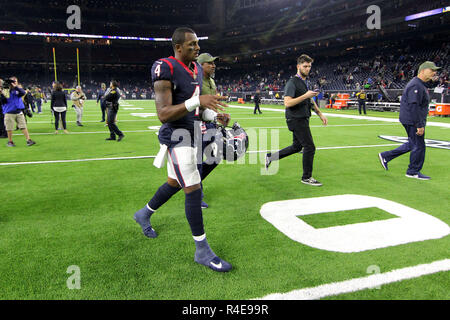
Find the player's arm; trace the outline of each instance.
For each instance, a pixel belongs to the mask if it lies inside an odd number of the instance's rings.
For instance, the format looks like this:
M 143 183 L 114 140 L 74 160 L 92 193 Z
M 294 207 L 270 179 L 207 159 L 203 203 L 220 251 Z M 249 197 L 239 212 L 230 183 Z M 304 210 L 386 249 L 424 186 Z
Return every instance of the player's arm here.
M 226 97 L 210 95 L 195 96 L 178 105 L 172 105 L 172 85 L 170 81 L 166 80 L 159 80 L 154 82 L 155 97 L 155 101 L 158 117 L 162 123 L 175 121 L 183 117 L 188 113 L 194 110 L 198 107 L 206 108 L 216 112 L 224 110 L 225 104 L 219 100 L 226 100 Z
M 318 95 L 318 92 L 313 91 L 309 90 L 304 94 L 298 97 L 294 98 L 295 96 L 295 92 L 296 90 L 294 82 L 291 80 L 289 80 L 286 85 L 285 91 L 284 104 L 286 108 L 289 108 L 295 106 L 304 101 Z
M 303 95 L 296 98 L 294 98 L 290 96 L 285 96 L 284 99 L 284 104 L 286 108 L 289 108 L 299 104 L 300 103 L 308 99 L 310 99 L 318 95 L 318 92 L 313 91 L 309 90 L 304 94 Z
M 154 82 L 155 102 L 157 113 L 159 119 L 162 123 L 171 122 L 179 119 L 185 116 L 189 112 L 186 107 L 184 103 L 176 105 L 172 105 L 172 85 L 170 81 L 166 80 L 159 80 Z

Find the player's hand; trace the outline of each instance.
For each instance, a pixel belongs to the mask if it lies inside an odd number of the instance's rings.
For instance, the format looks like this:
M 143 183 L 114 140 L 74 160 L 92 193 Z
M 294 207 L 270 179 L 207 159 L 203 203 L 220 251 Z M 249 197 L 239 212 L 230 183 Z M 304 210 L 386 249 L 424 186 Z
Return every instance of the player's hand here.
M 318 95 L 320 93 L 315 91 L 310 90 L 308 91 L 303 95 L 307 98 L 312 98 Z
M 423 136 L 424 134 L 424 127 L 420 128 L 417 128 L 417 130 L 416 134 L 419 136 Z
M 230 120 L 230 115 L 225 113 L 218 113 L 217 116 L 217 121 L 224 126 L 227 126 Z
M 326 126 L 328 124 L 328 120 L 326 116 L 322 114 L 319 115 L 319 116 L 322 121 L 324 126 Z
M 210 109 L 218 113 L 220 113 L 220 111 L 225 111 L 225 107 L 229 107 L 224 103 L 220 101 L 225 100 L 228 98 L 224 96 L 206 95 L 201 95 L 199 96 L 200 102 L 200 104 L 202 107 Z

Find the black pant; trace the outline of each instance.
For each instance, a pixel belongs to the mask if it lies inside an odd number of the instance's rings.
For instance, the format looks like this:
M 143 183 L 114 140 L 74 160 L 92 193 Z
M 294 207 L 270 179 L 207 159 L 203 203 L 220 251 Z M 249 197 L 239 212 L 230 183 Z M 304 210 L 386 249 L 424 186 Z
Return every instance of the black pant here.
M 58 130 L 59 126 L 59 121 L 61 115 L 61 117 L 62 125 L 64 130 L 66 130 L 66 112 L 68 111 L 58 112 L 54 111 L 55 123 L 55 130 Z
M 275 153 L 270 155 L 270 160 L 279 160 L 291 155 L 295 153 L 299 153 L 303 148 L 303 174 L 302 179 L 307 179 L 311 177 L 313 168 L 313 163 L 315 152 L 315 147 L 309 125 L 309 118 L 300 118 L 296 119 L 288 119 L 286 120 L 289 130 L 293 132 L 293 144 Z
M 102 102 L 101 102 L 100 106 L 101 106 L 102 117 L 102 121 L 105 121 L 106 109 L 106 104 Z
M 118 111 L 118 109 L 111 107 L 109 108 L 108 109 L 108 113 L 107 118 L 108 126 L 110 133 L 110 137 L 113 139 L 115 139 L 116 134 L 119 136 L 123 136 L 123 133 L 120 131 L 115 123 L 116 116 Z
M 0 107 L 0 136 L 6 136 L 7 134 L 4 123 L 4 115 Z
M 259 104 L 255 104 L 254 113 L 255 115 L 257 110 L 258 110 L 260 114 L 262 113 L 260 109 L 260 108 Z
M 364 114 L 366 114 L 366 102 L 364 101 L 358 101 L 359 105 L 359 114 L 361 114 L 361 110 L 363 107 Z

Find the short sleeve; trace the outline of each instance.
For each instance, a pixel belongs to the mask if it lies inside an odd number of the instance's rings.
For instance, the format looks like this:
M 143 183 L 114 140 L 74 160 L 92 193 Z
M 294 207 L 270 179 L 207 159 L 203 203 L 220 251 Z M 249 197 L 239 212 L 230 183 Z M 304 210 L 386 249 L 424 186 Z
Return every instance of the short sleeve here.
M 156 82 L 154 81 L 165 80 L 172 81 L 173 71 L 173 67 L 170 61 L 158 60 L 153 65 L 151 71 L 152 83 Z
M 285 96 L 289 96 L 290 97 L 295 98 L 295 94 L 296 90 L 294 82 L 291 78 L 287 83 L 285 87 Z

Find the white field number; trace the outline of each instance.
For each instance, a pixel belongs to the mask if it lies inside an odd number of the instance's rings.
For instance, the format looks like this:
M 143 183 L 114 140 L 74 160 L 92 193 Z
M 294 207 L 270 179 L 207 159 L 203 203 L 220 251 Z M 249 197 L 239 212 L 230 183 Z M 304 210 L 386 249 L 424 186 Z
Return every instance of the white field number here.
M 392 201 L 374 197 L 352 194 L 272 202 L 262 205 L 260 212 L 262 217 L 291 239 L 308 246 L 324 250 L 348 253 L 370 250 L 414 242 L 442 238 L 450 233 L 450 226 L 438 219 L 425 213 Z M 317 229 L 298 218 L 298 216 L 367 208 L 376 207 L 397 217 L 385 220 L 351 224 Z

